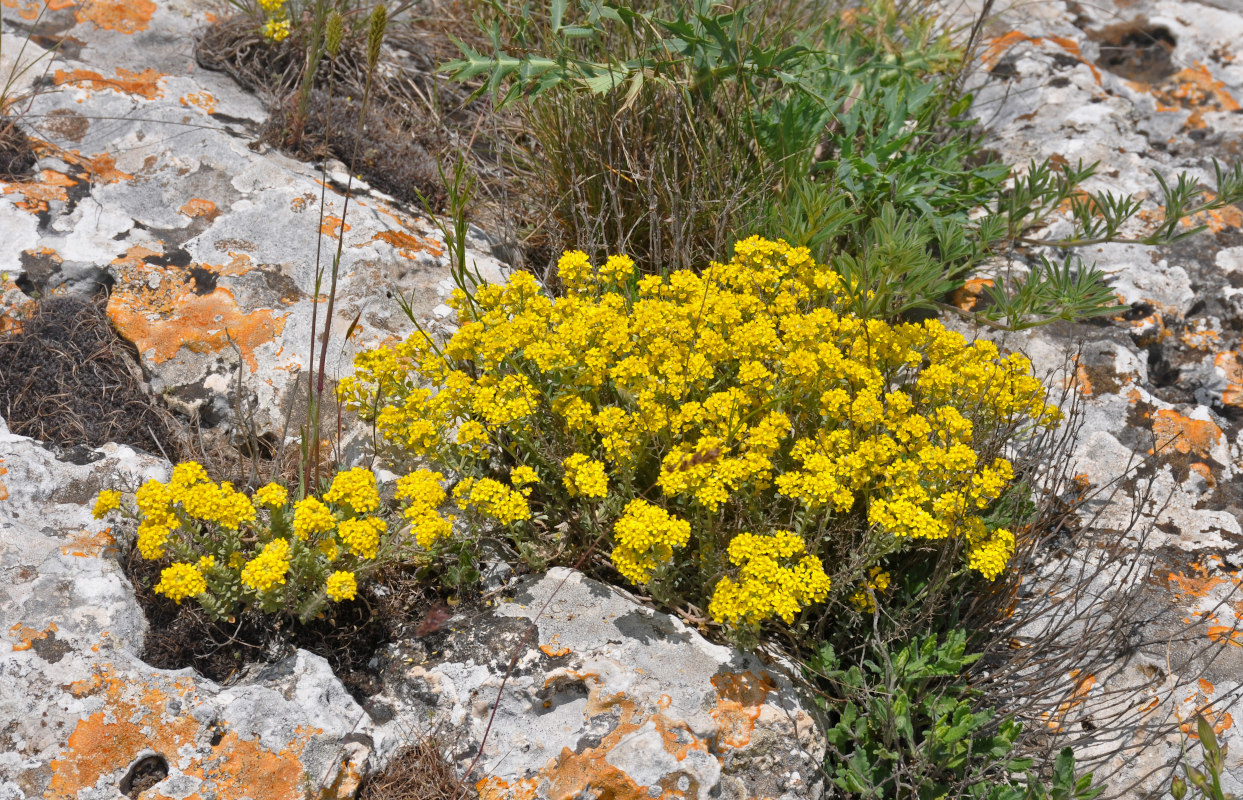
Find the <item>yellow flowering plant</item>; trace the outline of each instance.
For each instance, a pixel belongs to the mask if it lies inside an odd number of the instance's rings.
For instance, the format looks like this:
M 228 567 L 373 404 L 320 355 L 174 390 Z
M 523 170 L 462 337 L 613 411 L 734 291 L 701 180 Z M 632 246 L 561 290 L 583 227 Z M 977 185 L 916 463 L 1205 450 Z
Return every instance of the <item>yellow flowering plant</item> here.
M 343 602 L 356 598 L 360 583 L 386 566 L 409 558 L 415 543 L 427 550 L 447 534 L 449 523 L 437 511 L 445 496 L 440 475 L 419 470 L 399 479 L 397 498 L 405 506 L 404 519 L 392 524 L 385 517 L 375 475 L 368 469 L 356 468 L 338 472 L 322 495 L 296 499 L 280 484 L 270 483 L 248 495 L 229 484 L 212 482 L 203 467 L 193 461 L 176 465 L 168 482 L 149 480 L 137 489 L 132 508 L 125 505 L 120 491 L 101 491 L 93 511 L 98 519 L 118 512 L 137 521 L 134 545 L 143 559 L 165 563 L 153 591 L 179 604 L 192 599 L 215 619 L 230 619 L 243 607 L 270 613 L 292 613 L 304 622 L 319 613 L 327 602 Z
M 1014 551 L 1014 536 L 985 522 L 988 511 L 1015 478 L 999 444 L 1059 419 L 1025 357 L 1003 354 L 989 341 L 968 342 L 933 319 L 917 323 L 858 318 L 848 311 L 861 289 L 812 259 L 807 249 L 754 237 L 736 243 L 733 259 L 701 270 L 638 277 L 629 258 L 613 256 L 597 267 L 583 252 L 567 252 L 557 266 L 564 295 L 554 298 L 528 273 L 515 271 L 506 284 L 461 285 L 451 298 L 459 327 L 446 342 L 417 332 L 401 343 L 362 352 L 339 388 L 339 398 L 376 426 L 392 458 L 422 458 L 461 477 L 452 492 L 458 506 L 505 529 L 519 542 L 574 555 L 599 542 L 620 575 L 666 601 L 707 608 L 717 621 L 752 628 L 774 617 L 790 623 L 805 608 L 828 599 L 831 587 L 875 597 L 891 585 L 877 577 L 905 554 L 963 550 L 956 569 L 996 579 Z M 847 565 L 830 576 L 824 564 Z

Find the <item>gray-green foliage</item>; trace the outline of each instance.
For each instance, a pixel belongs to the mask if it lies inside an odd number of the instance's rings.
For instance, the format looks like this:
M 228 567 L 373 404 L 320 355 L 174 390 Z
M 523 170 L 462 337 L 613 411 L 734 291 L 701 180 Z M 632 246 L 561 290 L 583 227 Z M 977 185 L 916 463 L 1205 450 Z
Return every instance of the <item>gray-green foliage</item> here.
M 673 193 L 674 200 L 692 195 L 697 173 L 734 170 L 740 196 L 725 205 L 740 218 L 738 234 L 782 235 L 857 279 L 859 313 L 890 317 L 919 310 L 963 313 L 946 302 L 948 295 L 998 255 L 1039 245 L 1064 251 L 1053 257 L 1036 253 L 1026 274 L 995 277 L 986 310 L 971 315 L 984 324 L 1011 329 L 1117 312 L 1102 275 L 1067 248 L 1113 242 L 1165 245 L 1201 230 L 1183 221 L 1190 215 L 1243 200 L 1243 168 L 1215 166 L 1217 180 L 1209 195 L 1188 175 L 1157 176 L 1166 216 L 1155 228 L 1137 236 L 1124 236 L 1124 227 L 1136 217 L 1141 203 L 1128 196 L 1081 190 L 1097 165 L 1069 167 L 1035 162 L 1023 172 L 978 159 L 979 142 L 968 114 L 972 98 L 957 89 L 962 54 L 931 18 L 900 12 L 892 1 L 875 0 L 844 21 L 811 2 L 794 1 L 730 8 L 705 0 L 685 4 L 657 2 L 636 6 L 592 0 L 553 0 L 546 16 L 507 0 L 486 0 L 493 13 L 480 20 L 493 45 L 491 54 L 461 44 L 462 57 L 444 67 L 457 80 L 478 80 L 503 103 L 535 108 L 555 97 L 577 94 L 607 110 L 604 120 L 643 115 L 642 104 L 659 102 L 674 91 L 713 147 L 691 148 L 688 183 Z M 584 179 L 633 174 L 609 157 L 575 171 L 552 165 L 554 195 L 597 206 L 598 215 L 625 214 L 625 206 L 659 205 L 651 194 L 617 181 L 609 191 L 581 192 Z M 1029 238 L 1065 206 L 1070 209 L 1074 233 L 1055 242 Z M 645 255 L 628 218 L 607 243 Z M 755 158 L 722 158 L 722 141 L 740 136 Z M 790 20 L 816 17 L 809 9 L 828 21 L 800 30 Z M 682 223 L 662 205 L 656 224 Z M 706 213 L 703 226 L 719 221 L 719 214 Z M 634 188 L 633 197 L 618 200 L 617 193 Z
M 952 630 L 942 638 L 930 634 L 899 647 L 875 645 L 860 664 L 844 668 L 832 647 L 825 645 L 808 670 L 825 689 L 821 703 L 834 723 L 827 733 L 829 748 L 825 769 L 838 791 L 850 798 L 920 798 L 965 797 L 977 800 L 1092 800 L 1102 789 L 1093 786 L 1091 773 L 1077 776 L 1071 749 L 1064 749 L 1044 777 L 1032 772 L 1032 762 L 1013 758 L 1012 751 L 1022 728 L 1019 723 L 980 706 L 979 694 L 968 686 L 962 674 L 979 656 L 967 653 L 967 636 L 960 630 Z

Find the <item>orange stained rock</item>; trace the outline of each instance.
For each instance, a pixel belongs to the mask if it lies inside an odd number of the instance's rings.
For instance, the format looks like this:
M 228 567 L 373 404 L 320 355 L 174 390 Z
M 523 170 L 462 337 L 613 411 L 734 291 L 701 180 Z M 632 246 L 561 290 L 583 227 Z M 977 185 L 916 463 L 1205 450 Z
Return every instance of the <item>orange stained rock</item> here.
M 1032 37 L 1016 30 L 1007 33 L 993 40 L 985 50 L 981 57 L 986 66 L 992 68 L 1008 50 L 1018 44 L 1025 42 L 1029 42 L 1037 46 L 1046 41 L 1050 42 L 1060 47 L 1067 53 L 1089 67 L 1097 84 L 1101 85 L 1101 76 L 1095 65 L 1083 59 L 1079 46 L 1073 39 L 1059 36 Z
M 58 85 L 83 85 L 92 89 L 107 89 L 142 97 L 151 101 L 161 96 L 159 81 L 165 76 L 149 68 L 137 73 L 123 68 L 116 68 L 116 78 L 105 78 L 98 72 L 81 69 L 69 71 L 59 69 L 54 72 L 54 82 Z
M 62 153 L 61 157 L 83 170 L 88 181 L 95 183 L 109 184 L 125 180 L 132 180 L 134 176 L 117 169 L 115 156 L 105 153 L 92 156 L 85 156 L 75 150 Z
M 1236 626 L 1218 625 L 1208 627 L 1207 636 L 1215 643 L 1226 643 L 1236 647 L 1243 647 L 1243 631 L 1240 631 Z
M 1168 581 L 1175 586 L 1175 596 L 1181 598 L 1205 598 L 1213 588 L 1226 582 L 1226 579 L 1218 575 L 1210 575 L 1207 566 L 1202 563 L 1195 563 L 1192 568 L 1193 572 L 1198 574 L 1188 575 L 1181 573 L 1168 573 Z
M 75 6 L 76 0 L 47 0 L 46 4 L 43 0 L 29 0 L 25 3 L 18 0 L 1 0 L 4 7 L 15 9 L 24 20 L 33 20 L 37 18 L 42 10 L 44 14 L 52 11 L 56 11 Z
M 192 291 L 184 292 L 174 299 L 170 316 L 153 314 L 146 305 L 141 291 L 115 291 L 109 298 L 106 311 L 119 332 L 143 353 L 151 352 L 155 362 L 160 363 L 173 358 L 183 346 L 197 353 L 214 353 L 236 345 L 251 370 L 259 368 L 253 350 L 258 346 L 271 341 L 283 331 L 287 314 L 278 314 L 266 308 L 245 312 L 239 308 L 231 292 L 221 286 L 207 295 L 199 295 Z
M 209 91 L 204 90 L 196 93 L 190 93 L 179 98 L 180 102 L 184 105 L 200 108 L 208 114 L 214 113 L 216 103 L 214 98 Z
M 126 34 L 131 34 L 147 30 L 157 5 L 149 0 L 86 0 L 74 14 L 78 22 L 92 22 L 99 28 Z
M 726 673 L 713 676 L 711 680 L 718 694 L 718 700 L 711 714 L 718 724 L 715 740 L 718 749 L 739 748 L 747 745 L 768 693 L 776 690 L 776 686 L 767 675 L 757 675 L 750 671 L 739 673 Z
M 331 216 L 325 216 L 320 229 L 322 235 L 333 237 L 339 237 L 343 232 L 347 232 L 352 228 L 349 224 L 344 222 L 341 217 Z
M 373 241 L 383 241 L 395 247 L 401 256 L 408 259 L 414 259 L 420 252 L 427 252 L 436 257 L 441 257 L 442 249 L 438 243 L 433 240 L 419 237 L 409 233 L 399 231 L 387 230 L 378 233 L 371 237 Z
M 96 533 L 91 533 L 87 531 L 80 531 L 72 537 L 69 545 L 60 547 L 62 555 L 71 555 L 77 557 L 99 557 L 109 548 L 115 544 L 115 539 L 110 533 L 110 528 Z
M 2 189 L 5 194 L 21 194 L 25 199 L 14 203 L 17 207 L 35 214 L 48 210 L 48 202 L 53 201 L 68 202 L 66 188 L 77 184 L 76 180 L 54 170 L 44 169 L 39 172 L 34 182 L 4 183 Z
M 1071 679 L 1078 678 L 1076 684 L 1069 697 L 1061 703 L 1051 719 L 1046 723 L 1051 729 L 1060 730 L 1062 722 L 1070 711 L 1085 702 L 1096 681 L 1096 676 L 1089 674 L 1079 677 L 1079 670 L 1073 670 L 1070 674 Z
M 1193 349 L 1208 350 L 1214 349 L 1213 347 L 1220 339 L 1220 334 L 1216 331 L 1211 329 L 1197 330 L 1184 330 L 1180 338 L 1184 344 Z
M 0 502 L 9 499 L 9 492 L 6 485 L 0 480 Z M 8 469 L 0 465 L 0 476 L 7 474 Z
M 84 693 L 103 694 L 104 708 L 77 723 L 59 757 L 51 762 L 52 779 L 44 800 L 74 800 L 80 791 L 95 786 L 101 777 L 111 775 L 128 766 L 141 751 L 152 749 L 178 765 L 182 772 L 205 782 L 204 789 L 211 789 L 219 800 L 239 800 L 244 797 L 268 800 L 295 800 L 304 797 L 304 771 L 300 755 L 314 731 L 300 727 L 285 748 L 276 752 L 263 747 L 257 740 L 241 739 L 235 731 L 224 732 L 206 754 L 190 748 L 202 747 L 212 732 L 203 729 L 191 711 L 196 702 L 193 679 L 179 678 L 171 681 L 137 680 L 115 676 L 110 665 L 103 665 L 98 684 L 84 684 Z
M 1213 474 L 1210 466 L 1202 462 L 1196 462 L 1189 465 L 1189 469 L 1203 478 L 1210 488 L 1215 488 L 1217 483 L 1216 478 Z
M 1225 112 L 1237 111 L 1240 107 L 1226 89 L 1224 82 L 1214 79 L 1207 67 L 1197 61 L 1194 66 L 1182 69 L 1161 85 L 1150 90 L 1157 101 L 1156 107 L 1158 111 L 1170 111 L 1190 109 L 1191 113 L 1184 124 L 1186 128 L 1203 128 L 1207 126 L 1202 113 L 1218 111 Z
M 1218 233 L 1224 230 L 1238 229 L 1243 228 L 1243 211 L 1236 205 L 1228 205 L 1221 209 L 1205 211 L 1194 215 L 1189 219 L 1193 225 L 1206 225 L 1211 233 Z M 1205 200 L 1211 200 L 1216 197 L 1210 192 L 1205 192 Z
M 192 198 L 179 208 L 180 213 L 192 218 L 201 217 L 210 217 L 216 210 L 216 205 L 211 201 L 199 198 Z
M 1152 428 L 1156 438 L 1156 451 L 1161 452 L 1171 449 L 1183 454 L 1194 453 L 1201 456 L 1208 456 L 1221 440 L 1222 430 L 1211 421 L 1190 419 L 1172 410 L 1164 409 L 1156 411 L 1152 416 Z
M 480 800 L 536 800 L 537 794 L 538 781 L 534 779 L 522 779 L 512 784 L 498 777 L 490 776 L 476 783 L 476 790 L 479 795 Z
M 1074 357 L 1075 371 L 1073 375 L 1069 375 L 1063 379 L 1064 386 L 1069 387 L 1073 386 L 1077 390 L 1085 397 L 1091 397 L 1093 394 L 1093 387 L 1088 373 L 1086 369 L 1079 361 L 1078 356 Z
M 12 646 L 13 651 L 25 651 L 31 649 L 35 640 L 43 640 L 59 629 L 54 622 L 42 630 L 35 629 L 20 623 L 16 623 L 9 629 L 8 633 L 19 641 Z

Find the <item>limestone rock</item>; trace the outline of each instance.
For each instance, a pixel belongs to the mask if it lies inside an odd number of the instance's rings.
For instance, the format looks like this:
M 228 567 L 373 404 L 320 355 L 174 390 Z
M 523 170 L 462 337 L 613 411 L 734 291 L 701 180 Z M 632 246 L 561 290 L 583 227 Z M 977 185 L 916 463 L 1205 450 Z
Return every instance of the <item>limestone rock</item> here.
M 820 768 L 825 746 L 821 729 L 783 677 L 751 656 L 711 643 L 676 618 L 644 608 L 624 592 L 559 567 L 515 586 L 511 596 L 477 617 L 452 619 L 442 631 L 396 644 L 387 658 L 386 689 L 371 702 L 372 712 L 400 729 L 446 726 L 457 733 L 455 760 L 465 770 L 482 747 L 482 756 L 472 777 L 485 800 L 594 796 L 590 792 L 612 792 L 613 798 L 773 798 L 809 800 L 823 796 Z M 512 655 L 519 653 L 493 718 L 492 710 Z
M 79 463 L 63 462 L 31 439 L 10 434 L 0 420 L 0 644 L 0 799 L 40 798 L 114 800 L 143 775 L 151 784 L 144 797 L 301 800 L 309 787 L 315 796 L 348 797 L 367 765 L 368 748 L 346 738 L 365 715 L 321 657 L 302 652 L 224 688 L 187 670 L 169 671 L 152 668 L 139 659 L 146 630 L 145 618 L 116 559 L 116 544 L 107 525 L 91 519 L 90 506 L 101 487 L 134 486 L 148 478 L 167 479 L 168 463 L 115 444 L 83 453 Z

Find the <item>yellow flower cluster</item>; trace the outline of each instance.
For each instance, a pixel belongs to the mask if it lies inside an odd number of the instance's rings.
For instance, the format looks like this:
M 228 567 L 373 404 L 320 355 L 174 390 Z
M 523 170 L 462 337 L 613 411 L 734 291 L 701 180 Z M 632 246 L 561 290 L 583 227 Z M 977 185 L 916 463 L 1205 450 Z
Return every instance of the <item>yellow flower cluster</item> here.
M 326 594 L 332 601 L 350 600 L 355 599 L 357 592 L 357 585 L 355 575 L 347 571 L 335 571 L 327 578 L 325 588 Z
M 397 481 L 396 499 L 409 503 L 403 513 L 419 546 L 424 549 L 431 549 L 436 542 L 451 537 L 453 517 L 445 518 L 436 510 L 445 502 L 446 494 L 442 486 L 444 476 L 440 473 L 422 469 L 404 476 Z
M 875 596 L 882 593 L 889 587 L 891 580 L 890 574 L 879 567 L 871 567 L 870 576 L 863 586 L 850 595 L 849 600 L 860 613 L 869 614 L 876 610 Z
M 162 595 L 172 600 L 179 605 L 184 598 L 197 596 L 207 590 L 207 583 L 199 568 L 194 565 L 186 563 L 176 563 L 162 570 L 160 582 L 153 588 L 154 592 Z
M 982 575 L 988 580 L 995 580 L 1004 570 L 1014 552 L 1016 542 L 1013 534 L 1005 528 L 999 528 L 989 532 L 980 527 L 968 536 L 968 566 Z
M 514 471 L 512 489 L 488 476 L 485 451 L 497 456 L 504 445 L 519 463 L 553 464 L 567 452 L 563 485 L 569 495 L 596 497 L 612 491 L 693 517 L 718 519 L 724 531 L 762 530 L 791 515 L 846 517 L 900 541 L 963 536 L 1014 479 L 1011 464 L 976 451 L 995 431 L 1054 424 L 1059 417 L 1024 356 L 1003 354 L 987 341 L 968 342 L 936 321 L 896 323 L 858 318 L 844 311 L 849 292 L 840 275 L 813 260 L 807 249 L 754 237 L 738 242 L 729 262 L 636 278 L 631 260 L 615 255 L 597 269 L 583 252 L 566 252 L 556 269 L 565 296 L 553 298 L 527 272 L 514 272 L 506 285 L 486 284 L 451 297 L 459 328 L 442 348 L 420 332 L 401 343 L 363 352 L 355 359 L 355 373 L 339 384 L 339 398 L 371 422 L 389 443 L 438 464 L 469 466 L 453 494 L 460 504 L 506 523 L 530 517 L 530 504 L 552 504 L 557 486 Z M 617 540 L 616 556 L 636 582 L 645 581 L 660 558 Z M 750 609 L 749 600 L 729 607 Z
M 376 558 L 381 537 L 387 529 L 383 520 L 375 517 L 349 519 L 341 522 L 337 529 L 338 536 L 354 555 L 370 560 Z
M 465 478 L 454 487 L 453 494 L 454 499 L 462 509 L 476 511 L 505 525 L 510 525 L 530 518 L 531 512 L 526 497 L 521 493 L 491 478 Z
M 246 563 L 241 574 L 242 584 L 260 593 L 267 592 L 277 585 L 284 585 L 290 565 L 290 544 L 287 539 L 277 538 L 266 544 L 258 556 Z
M 604 464 L 580 453 L 575 453 L 562 461 L 565 471 L 564 484 L 571 497 L 604 498 L 608 492 L 608 483 Z
M 347 506 L 357 513 L 370 513 L 378 509 L 380 501 L 375 476 L 369 469 L 359 467 L 338 473 L 334 478 L 329 490 L 324 496 L 324 501 Z
M 145 559 L 163 558 L 165 545 L 174 529 L 179 527 L 183 517 L 205 523 L 211 523 L 229 530 L 237 530 L 241 525 L 253 522 L 256 518 L 256 511 L 250 499 L 243 494 L 234 490 L 227 481 L 218 485 L 209 480 L 202 466 L 194 462 L 185 462 L 175 466 L 170 481 L 166 484 L 153 480 L 146 481 L 136 492 L 136 503 L 139 513 L 137 547 Z
M 285 0 L 258 0 L 258 4 L 267 19 L 260 30 L 262 36 L 272 42 L 280 42 L 287 38 L 291 30 L 291 25 L 284 8 Z
M 717 582 L 708 611 L 714 619 L 720 622 L 736 623 L 742 620 L 755 625 L 775 616 L 782 618 L 789 625 L 797 613 L 810 604 L 825 601 L 832 585 L 819 559 L 806 553 L 806 545 L 800 537 L 790 531 L 777 531 L 767 536 L 743 533 L 733 538 L 728 548 L 729 562 L 741 568 L 738 582 L 726 576 Z M 793 566 L 782 566 L 787 561 L 803 555 Z
M 666 510 L 641 499 L 636 499 L 629 502 L 614 527 L 614 537 L 615 545 L 611 555 L 612 563 L 625 578 L 635 584 L 643 584 L 647 582 L 656 568 L 671 561 L 673 556 L 673 549 L 685 547 L 690 537 L 690 523 L 670 515 Z
M 288 502 L 288 492 L 285 486 L 275 483 L 268 483 L 256 491 L 252 496 L 252 501 L 258 505 L 270 508 L 277 508 L 282 507 Z
M 104 490 L 99 493 L 92 512 L 94 519 L 101 519 L 110 512 L 119 508 L 122 495 L 121 492 L 113 490 Z
M 315 497 L 307 497 L 297 503 L 294 508 L 293 531 L 298 538 L 304 541 L 308 540 L 312 535 L 331 531 L 336 526 L 337 520 L 331 509 Z

